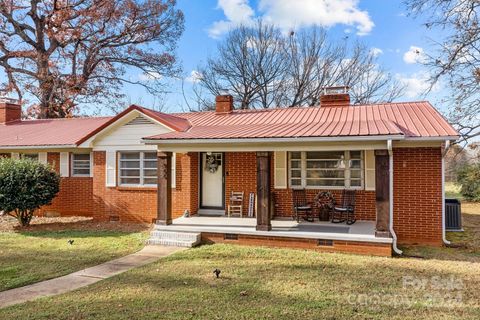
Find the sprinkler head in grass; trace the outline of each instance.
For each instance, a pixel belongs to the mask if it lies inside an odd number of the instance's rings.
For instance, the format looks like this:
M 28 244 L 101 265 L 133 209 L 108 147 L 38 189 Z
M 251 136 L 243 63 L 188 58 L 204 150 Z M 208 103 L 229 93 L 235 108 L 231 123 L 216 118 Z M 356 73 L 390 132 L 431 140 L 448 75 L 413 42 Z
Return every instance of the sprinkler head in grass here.
M 216 278 L 219 278 L 221 271 L 222 270 L 216 269 L 212 272 L 216 275 Z

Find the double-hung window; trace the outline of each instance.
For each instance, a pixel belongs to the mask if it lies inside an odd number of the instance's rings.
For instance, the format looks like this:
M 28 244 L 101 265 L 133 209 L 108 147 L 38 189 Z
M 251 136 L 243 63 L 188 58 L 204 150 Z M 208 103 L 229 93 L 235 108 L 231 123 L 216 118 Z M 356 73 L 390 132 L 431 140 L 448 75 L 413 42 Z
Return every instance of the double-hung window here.
M 81 154 L 73 153 L 71 159 L 72 176 L 81 177 L 89 177 L 91 172 L 91 158 L 89 153 L 83 154 Z
M 39 158 L 38 153 L 24 153 L 20 154 L 20 156 L 22 159 L 28 159 L 36 161 L 38 161 Z
M 309 151 L 307 152 L 290 152 L 289 155 L 290 168 L 289 172 L 290 184 L 291 188 L 359 188 L 363 186 L 363 155 L 362 151 Z
M 119 157 L 119 177 L 120 185 L 133 186 L 157 186 L 157 152 L 120 152 Z

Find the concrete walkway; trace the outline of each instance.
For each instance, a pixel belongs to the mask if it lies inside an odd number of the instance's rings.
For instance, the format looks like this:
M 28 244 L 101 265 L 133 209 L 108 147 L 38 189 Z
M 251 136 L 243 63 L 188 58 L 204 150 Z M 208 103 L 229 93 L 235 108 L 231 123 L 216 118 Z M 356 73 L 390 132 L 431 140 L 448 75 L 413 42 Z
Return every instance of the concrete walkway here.
M 180 250 L 184 250 L 185 248 L 157 246 L 145 246 L 141 251 L 92 267 L 60 277 L 26 286 L 0 292 L 0 308 L 1 308 L 24 302 L 29 301 L 42 297 L 46 297 L 60 294 L 84 287 L 102 280 L 124 272 L 136 267 L 146 265 Z

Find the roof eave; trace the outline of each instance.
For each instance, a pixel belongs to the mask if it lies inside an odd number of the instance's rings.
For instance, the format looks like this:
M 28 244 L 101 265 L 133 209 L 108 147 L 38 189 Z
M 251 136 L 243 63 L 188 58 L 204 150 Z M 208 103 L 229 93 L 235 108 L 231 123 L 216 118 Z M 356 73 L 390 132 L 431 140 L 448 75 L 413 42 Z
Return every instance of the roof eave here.
M 203 139 L 154 139 L 147 137 L 142 139 L 142 142 L 149 145 L 162 144 L 181 144 L 204 143 L 218 144 L 223 143 L 254 143 L 277 142 L 324 142 L 347 141 L 372 141 L 395 140 L 404 140 L 405 136 L 396 134 L 398 135 L 381 135 L 359 136 L 343 136 L 321 137 L 297 137 L 275 138 L 235 138 Z
M 60 145 L 30 145 L 18 146 L 0 145 L 0 149 L 5 150 L 15 150 L 20 149 L 18 150 L 29 149 L 68 149 L 75 148 L 79 147 L 75 144 L 64 144 Z
M 460 136 L 431 136 L 429 137 L 405 137 L 405 140 L 412 141 L 446 141 L 444 140 L 454 141 L 460 138 Z

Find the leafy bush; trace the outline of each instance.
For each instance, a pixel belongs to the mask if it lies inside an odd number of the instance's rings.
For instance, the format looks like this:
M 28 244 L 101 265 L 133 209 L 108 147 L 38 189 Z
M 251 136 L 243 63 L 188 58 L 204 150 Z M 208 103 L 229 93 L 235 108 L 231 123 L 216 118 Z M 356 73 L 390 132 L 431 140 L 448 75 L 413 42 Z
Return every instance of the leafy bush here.
M 460 192 L 465 199 L 471 201 L 480 201 L 480 163 L 476 164 L 470 165 L 465 166 L 458 171 L 457 181 L 461 186 Z
M 49 205 L 59 191 L 60 177 L 51 167 L 29 159 L 0 159 L 0 210 L 18 219 L 19 223 L 23 226 L 29 225 L 33 215 L 34 211 L 44 205 Z

